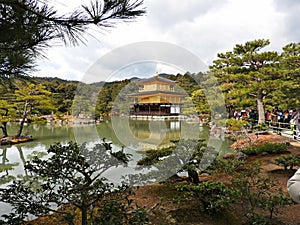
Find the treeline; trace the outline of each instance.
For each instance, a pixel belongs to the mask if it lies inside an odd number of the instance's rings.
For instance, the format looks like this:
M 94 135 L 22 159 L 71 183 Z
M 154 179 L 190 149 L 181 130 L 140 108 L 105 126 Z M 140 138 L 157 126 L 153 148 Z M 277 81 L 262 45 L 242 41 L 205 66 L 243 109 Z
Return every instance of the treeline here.
M 49 114 L 49 113 L 74 115 L 77 116 L 81 114 L 89 114 L 94 113 L 94 117 L 105 116 L 109 116 L 113 109 L 113 112 L 118 114 L 127 112 L 124 107 L 128 108 L 126 104 L 130 101 L 126 95 L 138 91 L 138 88 L 134 81 L 138 78 L 109 82 L 100 82 L 89 84 L 81 83 L 83 82 L 65 80 L 58 78 L 45 77 L 45 78 L 34 77 L 24 80 L 13 81 L 15 82 L 9 86 L 7 85 L 1 87 L 2 98 L 10 99 L 12 102 L 16 96 L 13 94 L 15 91 L 31 84 L 36 85 L 40 85 L 45 90 L 49 92 L 49 96 L 51 99 L 53 106 L 50 111 L 45 108 L 40 110 L 37 114 Z M 199 89 L 199 86 L 193 78 L 191 74 L 187 73 L 183 75 L 179 74 L 176 75 L 164 74 L 159 75 L 177 82 L 178 86 L 182 88 L 187 94 L 192 95 L 193 92 Z M 115 100 L 119 103 L 114 105 Z
M 131 79 L 127 79 L 119 81 L 107 82 L 102 82 L 89 84 L 69 82 L 60 82 L 56 80 L 44 83 L 48 90 L 52 92 L 56 98 L 58 109 L 58 113 L 68 113 L 77 116 L 81 114 L 93 114 L 96 119 L 101 116 L 109 116 L 112 114 L 126 114 L 129 112 L 130 98 L 126 95 L 138 92 L 138 88 L 135 82 L 136 78 Z M 190 96 L 200 88 L 193 75 L 189 73 L 183 75 L 181 74 L 174 75 L 168 74 L 159 74 L 168 79 L 176 81 L 178 86 Z
M 266 110 L 273 111 L 274 108 L 285 110 L 289 109 L 297 110 L 300 102 L 300 45 L 296 43 L 292 43 L 284 46 L 282 52 L 268 51 L 262 51 L 262 49 L 271 43 L 267 40 L 254 40 L 241 45 L 236 45 L 231 52 L 217 54 L 218 58 L 213 63 L 208 72 L 204 73 L 193 74 L 189 73 L 173 75 L 169 74 L 160 74 L 160 76 L 176 81 L 177 85 L 177 91 L 184 91 L 188 96 L 183 101 L 184 105 L 183 109 L 183 113 L 187 115 L 209 115 L 216 109 L 222 105 L 224 106 L 229 117 L 233 116 L 234 111 L 245 109 L 257 110 L 260 122 L 265 122 L 264 117 Z M 134 81 L 138 78 L 127 79 L 119 81 L 107 82 L 101 82 L 90 84 L 86 84 L 76 81 L 68 81 L 57 78 L 27 78 L 14 80 L 0 87 L 2 102 L 0 106 L 2 118 L 7 112 L 6 104 L 9 105 L 5 100 L 9 100 L 10 104 L 16 96 L 13 93 L 29 84 L 39 84 L 41 88 L 49 92 L 49 96 L 54 107 L 35 107 L 35 114 L 38 115 L 50 113 L 74 115 L 76 116 L 85 115 L 96 118 L 113 114 L 127 114 L 131 104 L 127 94 L 139 91 Z M 224 95 L 223 101 L 218 101 L 218 95 Z

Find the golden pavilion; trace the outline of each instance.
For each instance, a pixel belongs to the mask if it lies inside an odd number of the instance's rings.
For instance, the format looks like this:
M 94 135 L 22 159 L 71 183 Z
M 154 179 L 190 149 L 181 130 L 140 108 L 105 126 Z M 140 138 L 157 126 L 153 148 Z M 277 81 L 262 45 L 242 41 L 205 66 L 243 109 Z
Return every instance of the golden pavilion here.
M 180 116 L 182 109 L 182 98 L 187 95 L 184 93 L 176 92 L 175 89 L 176 82 L 162 77 L 157 73 L 153 77 L 146 79 L 141 79 L 136 82 L 137 86 L 138 84 L 139 91 L 128 96 L 132 98 L 131 107 L 131 115 L 136 116 Z

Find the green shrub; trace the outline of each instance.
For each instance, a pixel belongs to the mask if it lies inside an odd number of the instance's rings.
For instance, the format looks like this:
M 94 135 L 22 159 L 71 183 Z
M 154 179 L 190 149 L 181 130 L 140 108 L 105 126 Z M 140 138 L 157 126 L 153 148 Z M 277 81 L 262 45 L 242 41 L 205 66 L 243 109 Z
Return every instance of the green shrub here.
M 169 148 L 164 148 L 157 150 L 149 150 L 146 152 L 146 156 L 141 159 L 137 162 L 137 165 L 142 165 L 146 166 L 148 165 L 152 165 L 158 162 L 160 157 L 170 156 L 169 155 L 174 151 L 175 147 L 167 147 Z
M 178 173 L 184 171 L 188 172 L 188 177 L 190 181 L 194 183 L 198 183 L 198 177 L 197 170 L 199 169 L 197 163 L 201 162 L 203 166 L 207 166 L 211 164 L 213 160 L 217 157 L 218 153 L 213 147 L 208 147 L 204 139 L 183 139 L 174 142 L 174 146 L 167 148 L 162 148 L 158 150 L 154 150 L 146 152 L 146 156 L 137 162 L 138 165 L 146 165 L 144 166 L 154 165 L 158 169 L 155 171 L 151 171 L 151 176 L 155 176 L 157 180 L 165 179 L 165 174 L 170 172 L 170 168 L 169 165 L 175 165 L 171 170 L 176 169 Z M 160 158 L 165 156 L 169 156 L 162 159 Z M 203 158 L 204 153 L 207 155 Z
M 175 199 L 178 201 L 184 201 L 195 200 L 200 203 L 200 209 L 212 215 L 224 212 L 232 206 L 237 204 L 241 206 L 240 219 L 240 224 L 250 225 L 257 224 L 261 225 L 266 224 L 272 224 L 273 216 L 277 214 L 282 207 L 291 204 L 290 198 L 277 184 L 274 179 L 264 176 L 261 172 L 261 166 L 258 161 L 249 163 L 242 162 L 238 164 L 234 162 L 226 162 L 219 161 L 221 167 L 222 163 L 225 167 L 222 172 L 230 172 L 231 176 L 228 179 L 229 185 L 216 181 L 211 181 L 203 182 L 197 185 L 178 185 L 176 190 L 184 193 Z
M 208 182 L 203 182 L 197 185 L 189 186 L 191 185 L 181 185 L 177 186 L 177 190 L 180 191 L 188 192 L 192 192 L 195 198 L 196 197 L 202 204 L 204 212 L 205 211 L 210 214 L 220 213 L 226 209 L 228 209 L 235 200 L 236 195 L 236 191 L 233 189 L 225 185 L 224 183 L 216 181 L 206 181 Z
M 273 224 L 269 222 L 273 220 L 273 216 L 278 213 L 280 208 L 289 204 L 290 204 L 290 197 L 284 193 L 280 186 L 275 182 L 275 180 L 269 177 L 265 177 L 261 172 L 261 168 L 259 162 L 253 162 L 250 164 L 248 164 L 248 170 L 242 170 L 237 173 L 234 173 L 231 182 L 233 188 L 236 188 L 238 201 L 242 203 L 242 208 L 246 220 L 246 224 Z
M 245 164 L 245 161 L 241 160 L 229 159 L 222 159 L 218 158 L 212 162 L 203 172 L 210 174 L 223 173 L 231 174 L 232 173 L 237 170 L 238 170 L 242 169 Z
M 274 164 L 278 165 L 279 166 L 283 166 L 285 171 L 289 169 L 292 170 L 294 166 L 298 166 L 300 162 L 299 158 L 293 155 L 284 155 L 286 156 L 282 156 L 274 159 Z
M 227 119 L 225 123 L 226 123 L 226 127 L 230 130 L 240 130 L 240 129 L 249 125 L 249 122 L 245 120 L 239 119 L 241 120 L 237 120 L 233 118 L 229 118 L 231 119 Z
M 241 148 L 241 152 L 242 152 L 247 155 L 251 156 L 252 155 L 257 155 L 259 154 L 257 146 L 253 146 L 249 147 L 246 148 L 242 149 Z
M 148 215 L 144 207 L 140 207 L 133 203 L 133 201 L 129 197 L 131 196 L 120 194 L 116 196 L 110 196 L 109 198 L 102 200 L 100 206 L 98 207 L 97 214 L 93 220 L 93 224 L 106 225 L 115 225 L 119 224 L 126 225 L 137 225 L 148 224 L 149 220 Z
M 261 145 L 248 147 L 241 150 L 244 154 L 249 155 L 258 155 L 264 152 L 270 154 L 280 154 L 285 152 L 288 146 L 284 143 L 272 143 L 268 142 Z
M 265 123 L 261 123 L 259 124 L 258 124 L 252 127 L 252 130 L 259 131 L 267 131 L 269 129 L 269 125 Z

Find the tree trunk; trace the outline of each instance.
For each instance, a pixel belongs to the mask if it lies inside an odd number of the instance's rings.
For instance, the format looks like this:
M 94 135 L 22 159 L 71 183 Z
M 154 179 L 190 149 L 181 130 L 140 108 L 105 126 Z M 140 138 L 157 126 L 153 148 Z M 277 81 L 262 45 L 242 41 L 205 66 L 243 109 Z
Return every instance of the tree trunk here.
M 199 179 L 197 171 L 193 170 L 188 170 L 188 177 L 191 183 L 192 182 L 194 184 L 198 184 L 200 182 Z
M 228 107 L 227 105 L 228 115 L 229 113 L 229 118 L 233 118 L 234 116 L 235 109 L 233 105 L 229 105 Z
M 299 131 L 300 130 L 299 127 L 299 122 L 300 112 L 300 108 L 299 106 L 298 111 L 297 118 L 295 122 L 296 126 L 296 130 Z
M 8 136 L 7 129 L 7 122 L 2 122 L 2 125 L 0 127 L 2 129 L 3 137 L 7 137 Z
M 23 115 L 21 120 L 20 123 L 19 128 L 17 132 L 16 137 L 20 137 L 22 133 L 23 127 L 28 113 L 27 111 L 27 107 L 28 103 L 26 99 L 26 101 L 24 107 Z
M 263 101 L 263 95 L 261 90 L 259 90 L 257 94 L 257 102 L 258 118 L 258 124 L 265 123 L 265 115 Z
M 7 129 L 7 122 L 2 122 L 2 125 L 0 127 L 2 129 L 3 137 L 7 137 L 8 136 Z M 4 115 L 5 117 L 8 116 L 8 109 L 5 109 L 6 111 Z
M 86 206 L 82 206 L 81 209 L 82 216 L 81 221 L 82 219 L 82 225 L 87 225 L 87 213 L 88 207 Z

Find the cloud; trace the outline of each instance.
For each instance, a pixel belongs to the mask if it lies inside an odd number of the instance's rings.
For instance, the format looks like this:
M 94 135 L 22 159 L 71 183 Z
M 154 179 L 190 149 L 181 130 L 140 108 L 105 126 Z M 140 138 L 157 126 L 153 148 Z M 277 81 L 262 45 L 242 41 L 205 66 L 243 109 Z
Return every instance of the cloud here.
M 103 81 L 108 81 L 113 79 L 117 76 L 115 72 L 124 71 L 124 69 L 133 68 L 138 72 L 143 71 L 142 67 L 145 66 L 154 65 L 150 74 L 152 76 L 157 68 L 162 68 L 162 65 L 167 66 L 169 71 L 171 67 L 175 71 L 187 71 L 192 72 L 207 71 L 206 65 L 195 55 L 180 46 L 165 42 L 149 41 L 141 42 L 130 44 L 114 49 L 98 59 L 93 66 L 91 66 L 82 79 L 83 82 L 88 83 Z M 138 76 L 135 74 L 131 74 L 131 76 Z
M 85 73 L 90 67 L 100 56 L 111 50 L 106 46 L 105 46 L 98 41 L 90 38 L 87 46 L 83 45 L 74 47 L 56 46 L 49 48 L 46 52 L 46 59 L 42 59 L 37 61 L 38 67 L 37 66 L 38 71 L 32 75 L 36 76 L 42 76 L 59 77 L 70 80 L 81 80 Z
M 299 16 L 300 14 L 300 3 L 299 1 L 291 0 L 279 1 L 281 0 L 274 0 L 274 5 L 278 11 L 284 14 L 284 23 L 282 27 L 283 27 L 285 35 L 285 38 L 287 43 L 292 42 L 299 42 L 300 32 L 300 28 L 299 30 L 300 24 Z
M 147 1 L 146 3 L 147 9 L 149 13 L 149 24 L 155 27 L 160 30 L 167 30 L 171 29 L 178 24 L 189 22 L 193 22 L 197 18 L 200 16 L 203 16 L 213 10 L 217 9 L 223 5 L 227 1 L 221 0 L 208 0 L 204 1 L 194 0 L 185 1 L 179 0 L 167 0 L 159 1 Z
M 143 62 L 131 64 L 118 70 L 113 72 L 109 78 L 105 81 L 108 82 L 118 80 L 129 79 L 135 77 L 141 78 L 145 78 L 153 76 L 157 71 L 160 75 L 160 73 L 173 74 L 183 73 L 187 72 L 178 68 L 173 65 L 167 65 L 169 64 L 154 62 L 155 61 L 151 62 Z
M 177 0 L 144 0 L 147 8 L 147 15 L 139 18 L 133 23 L 122 23 L 108 32 L 101 30 L 97 32 L 90 31 L 98 40 L 88 37 L 87 45 L 73 48 L 59 47 L 52 48 L 47 51 L 49 57 L 49 61 L 39 62 L 41 70 L 39 76 L 59 76 L 64 78 L 81 80 L 96 62 L 107 54 L 125 46 L 136 43 L 151 41 L 165 42 L 185 49 L 198 57 L 208 65 L 214 60 L 219 52 L 231 51 L 236 44 L 242 44 L 251 40 L 263 38 L 271 40 L 271 45 L 264 50 L 280 50 L 283 46 L 292 41 L 296 42 L 300 35 L 298 15 L 300 15 L 300 2 L 293 0 L 282 1 L 276 0 L 254 0 L 250 1 L 242 0 L 191 0 L 187 1 Z M 123 73 L 127 72 L 146 73 L 150 76 L 158 68 L 162 71 L 164 67 L 158 65 L 168 65 L 167 60 L 159 62 L 155 65 L 145 64 L 145 70 L 140 62 L 136 66 L 125 64 L 119 56 L 110 58 L 105 64 L 105 68 L 111 73 L 115 73 L 123 68 L 128 67 Z M 149 49 L 145 52 L 138 52 L 133 49 L 127 50 L 121 54 L 128 58 L 143 57 L 147 54 L 154 57 L 153 51 L 158 51 L 163 54 L 159 49 Z M 72 6 L 84 4 L 89 1 L 74 0 Z M 169 55 L 169 60 L 175 60 L 174 55 Z M 180 64 L 180 60 L 175 62 Z
M 272 6 L 272 2 L 267 0 L 263 1 L 255 0 L 248 3 L 238 0 L 231 0 L 209 9 L 206 13 L 193 14 L 193 20 L 186 20 L 175 23 L 167 29 L 161 32 L 169 33 L 168 35 L 176 38 L 175 42 L 180 45 L 189 49 L 190 49 L 209 65 L 219 52 L 231 50 L 235 44 L 241 43 L 260 38 L 275 40 L 282 37 L 281 32 L 282 34 L 282 15 L 276 12 Z M 193 11 L 192 4 L 190 10 Z

